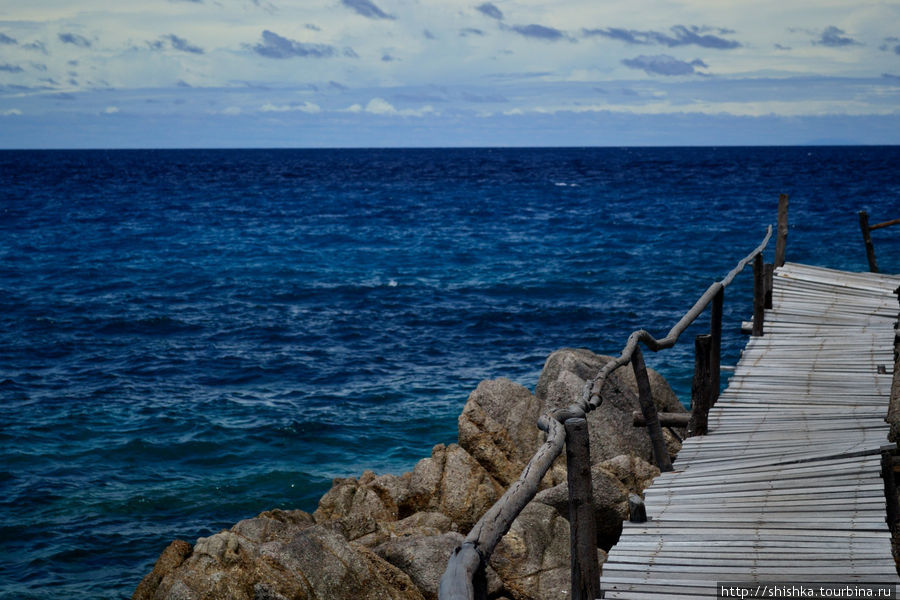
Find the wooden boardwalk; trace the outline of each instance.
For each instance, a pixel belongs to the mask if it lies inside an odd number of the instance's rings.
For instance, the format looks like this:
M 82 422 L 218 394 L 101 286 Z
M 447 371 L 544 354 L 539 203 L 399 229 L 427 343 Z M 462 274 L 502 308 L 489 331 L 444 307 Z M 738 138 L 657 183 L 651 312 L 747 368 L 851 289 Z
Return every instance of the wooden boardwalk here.
M 601 586 L 604 598 L 662 599 L 717 596 L 717 582 L 854 583 L 900 584 L 891 550 L 880 464 L 882 450 L 894 447 L 887 442 L 887 414 L 893 366 L 894 325 L 898 318 L 897 277 L 872 274 L 855 274 L 788 263 L 776 271 L 772 310 L 766 312 L 765 336 L 750 339 L 728 385 L 709 415 L 709 435 L 687 439 L 670 472 L 659 476 L 645 494 L 648 523 L 626 523 L 621 538 L 602 567 Z M 888 374 L 877 373 L 882 364 Z

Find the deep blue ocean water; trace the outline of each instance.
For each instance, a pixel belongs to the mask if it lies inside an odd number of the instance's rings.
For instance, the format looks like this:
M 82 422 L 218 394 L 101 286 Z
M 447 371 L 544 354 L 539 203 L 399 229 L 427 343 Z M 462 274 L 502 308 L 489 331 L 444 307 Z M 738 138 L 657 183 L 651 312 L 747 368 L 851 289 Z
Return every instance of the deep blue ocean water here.
M 437 443 L 455 442 L 457 417 L 470 391 L 484 378 L 508 377 L 533 389 L 546 356 L 559 347 L 576 346 L 617 355 L 630 331 L 642 327 L 663 336 L 704 290 L 757 245 L 776 216 L 778 193 L 790 193 L 789 260 L 852 270 L 867 270 L 856 211 L 868 209 L 873 223 L 900 217 L 900 147 L 811 148 L 104 151 L 0 152 L 0 598 L 127 598 L 169 541 L 207 535 L 275 506 L 312 511 L 333 477 L 408 470 Z M 744 342 L 738 327 L 752 312 L 749 270 L 726 293 L 724 363 L 733 365 Z M 689 398 L 693 337 L 707 325 L 704 316 L 677 348 L 646 359 L 666 375 L 684 402 Z M 873 233 L 881 269 L 900 273 L 899 227 Z

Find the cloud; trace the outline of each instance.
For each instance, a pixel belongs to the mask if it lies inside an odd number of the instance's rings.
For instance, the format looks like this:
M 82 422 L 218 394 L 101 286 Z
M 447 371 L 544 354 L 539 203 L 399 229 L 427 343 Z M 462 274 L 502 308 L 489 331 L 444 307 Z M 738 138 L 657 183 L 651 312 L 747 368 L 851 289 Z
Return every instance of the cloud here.
M 672 35 L 654 31 L 631 30 L 619 28 L 593 29 L 583 29 L 584 36 L 601 36 L 631 44 L 640 45 L 663 45 L 669 47 L 692 45 L 708 48 L 725 50 L 737 48 L 741 46 L 739 42 L 707 33 L 711 31 L 716 31 L 722 35 L 735 33 L 728 29 L 714 29 L 704 26 L 690 26 L 676 25 L 670 28 Z
M 302 104 L 296 103 L 285 105 L 274 105 L 270 103 L 263 105 L 259 110 L 263 112 L 302 112 L 310 114 L 320 113 L 322 110 L 320 106 L 314 103 L 306 101 Z
M 62 42 L 80 47 L 87 48 L 91 46 L 91 42 L 86 38 L 78 34 L 72 33 L 61 33 L 57 36 Z
M 509 29 L 523 36 L 538 39 L 549 41 L 558 41 L 569 37 L 564 33 L 557 29 L 537 24 L 531 24 L 527 25 L 517 25 L 509 27 Z
M 0 33 L 0 44 L 7 45 L 16 45 L 18 44 L 17 40 L 2 33 Z
M 694 67 L 708 68 L 703 61 L 699 59 L 689 62 L 682 61 L 668 55 L 655 55 L 653 56 L 641 55 L 635 58 L 622 60 L 622 64 L 630 68 L 642 70 L 651 75 L 655 74 L 667 76 L 688 75 L 698 73 Z
M 476 28 L 464 28 L 459 31 L 459 35 L 462 37 L 466 37 L 470 35 L 474 35 L 483 36 L 485 35 L 484 31 Z
M 426 39 L 433 40 L 437 39 L 435 35 L 430 31 L 428 29 L 424 29 L 426 30 L 423 30 L 423 34 Z
M 342 4 L 364 17 L 372 19 L 395 19 L 393 15 L 388 14 L 383 11 L 370 0 L 342 0 Z
M 363 110 L 367 113 L 385 116 L 411 116 L 420 117 L 429 114 L 435 113 L 433 107 L 428 105 L 418 109 L 404 109 L 398 110 L 391 104 L 382 98 L 374 97 L 363 109 L 357 104 L 345 109 L 349 112 L 359 112 Z
M 819 39 L 812 41 L 816 45 L 821 45 L 829 47 L 841 47 L 853 45 L 862 45 L 852 38 L 845 35 L 845 31 L 835 26 L 828 26 L 822 33 Z
M 395 62 L 395 61 L 399 60 L 388 53 L 384 53 L 381 58 L 382 63 L 383 62 Z
M 778 43 L 774 44 L 775 49 L 779 50 L 786 51 L 792 50 L 792 47 L 786 46 Z
M 33 50 L 38 51 L 44 54 L 47 54 L 46 46 L 41 42 L 39 41 L 35 41 L 24 45 L 21 47 L 28 50 Z
M 654 32 L 644 32 L 633 30 L 629 30 L 618 28 L 608 28 L 604 29 L 582 29 L 583 35 L 589 37 L 600 36 L 632 44 L 647 45 L 651 43 L 648 38 Z
M 120 112 L 119 108 L 116 106 L 109 106 L 104 109 L 103 113 L 108 115 L 115 114 Z
M 241 115 L 242 111 L 240 107 L 233 106 L 229 106 L 221 111 L 221 114 L 231 116 L 236 116 Z
M 498 20 L 502 20 L 504 17 L 502 11 L 498 7 L 493 4 L 489 2 L 486 2 L 476 7 L 476 10 L 489 17 Z
M 339 55 L 338 50 L 333 46 L 322 44 L 313 44 L 300 42 L 288 39 L 268 30 L 263 30 L 262 35 L 262 42 L 251 47 L 252 51 L 259 55 L 267 58 L 284 59 L 294 57 L 317 58 L 329 58 Z M 344 48 L 343 56 L 358 57 L 351 48 Z
M 397 114 L 397 109 L 385 100 L 380 98 L 372 98 L 365 108 L 365 111 L 374 114 L 384 115 L 389 114 Z
M 12 73 L 19 73 L 25 71 L 22 67 L 18 65 L 14 65 L 6 63 L 7 64 L 0 64 L 0 71 Z
M 185 52 L 197 54 L 203 54 L 204 50 L 197 46 L 191 44 L 185 39 L 173 34 L 169 34 L 161 37 L 169 41 L 173 49 Z
M 8 109 L 0 114 L 1 115 L 5 117 L 12 116 L 20 116 L 23 114 L 21 110 L 17 109 Z

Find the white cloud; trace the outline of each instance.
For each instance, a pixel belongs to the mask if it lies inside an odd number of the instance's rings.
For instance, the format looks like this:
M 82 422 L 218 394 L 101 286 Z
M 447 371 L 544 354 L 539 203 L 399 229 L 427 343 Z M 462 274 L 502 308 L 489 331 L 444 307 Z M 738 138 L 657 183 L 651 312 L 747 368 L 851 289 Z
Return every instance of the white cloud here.
M 370 100 L 365 109 L 366 112 L 373 114 L 378 114 L 382 115 L 391 114 L 397 114 L 397 111 L 395 107 L 383 99 L 377 97 Z
M 103 113 L 108 115 L 113 114 L 119 113 L 120 109 L 116 106 L 108 106 L 104 109 Z
M 2 112 L 2 116 L 20 116 L 23 114 L 21 110 L 17 109 L 9 109 Z
M 640 105 L 622 104 L 607 104 L 540 106 L 513 109 L 502 112 L 507 116 L 524 116 L 528 114 L 537 114 L 548 115 L 566 113 L 622 113 L 634 115 L 675 115 L 680 114 L 703 115 L 719 115 L 737 117 L 753 117 L 772 116 L 783 117 L 893 115 L 898 113 L 893 107 L 880 107 L 861 101 L 822 101 L 798 99 L 794 101 L 709 102 L 699 101 L 681 104 L 669 102 L 653 102 Z
M 6 106 L 27 106 L 28 119 L 49 116 L 122 113 L 134 117 L 237 115 L 273 124 L 272 113 L 314 115 L 323 124 L 331 117 L 382 126 L 413 127 L 419 118 L 437 122 L 441 116 L 522 116 L 605 111 L 635 114 L 783 115 L 898 114 L 900 91 L 881 76 L 900 76 L 896 53 L 879 49 L 896 31 L 900 8 L 882 0 L 860 3 L 837 0 L 735 0 L 725 3 L 708 0 L 636 0 L 626 3 L 478 0 L 436 0 L 427 3 L 392 0 L 306 0 L 302 3 L 277 3 L 277 15 L 269 2 L 168 1 L 146 4 L 122 3 L 110 11 L 103 0 L 49 1 L 9 4 L 0 33 L 17 42 L 3 44 L 4 63 L 21 66 L 22 72 L 10 73 L 0 95 Z M 585 35 L 599 28 L 635 34 L 638 40 L 678 38 L 679 30 L 731 40 L 741 45 L 722 50 L 697 43 L 689 45 L 629 44 L 614 35 Z M 508 29 L 529 24 L 566 33 L 578 42 L 551 44 Z M 825 32 L 840 30 L 859 43 L 836 47 L 812 44 Z M 158 41 L 187 51 L 152 51 Z M 394 18 L 360 18 L 354 11 L 379 16 L 371 6 Z M 485 35 L 459 36 L 460 30 L 480 28 Z M 0 110 L 0 116 L 17 116 L 19 109 Z
M 433 106 L 427 105 L 417 109 L 397 109 L 391 104 L 382 98 L 376 97 L 371 99 L 364 109 L 367 113 L 378 115 L 387 115 L 406 116 L 421 117 L 430 114 L 437 114 Z

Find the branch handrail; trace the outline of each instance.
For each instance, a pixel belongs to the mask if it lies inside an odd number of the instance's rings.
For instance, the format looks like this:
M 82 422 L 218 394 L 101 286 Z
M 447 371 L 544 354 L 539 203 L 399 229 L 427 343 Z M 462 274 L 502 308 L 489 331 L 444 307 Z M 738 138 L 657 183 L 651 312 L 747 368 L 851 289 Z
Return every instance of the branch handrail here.
M 900 224 L 900 219 L 895 219 L 869 226 L 868 215 L 867 211 L 863 210 L 858 212 L 860 226 L 864 242 L 866 249 L 870 272 L 878 273 L 879 271 L 874 251 L 873 243 L 870 234 L 871 231 L 893 226 Z
M 772 235 L 772 226 L 769 225 L 763 241 L 720 281 L 713 283 L 686 314 L 673 326 L 665 337 L 658 340 L 645 330 L 637 330 L 630 335 L 621 355 L 613 360 L 606 363 L 594 379 L 586 383 L 579 408 L 587 413 L 601 405 L 600 392 L 606 379 L 611 372 L 629 363 L 639 341 L 654 352 L 674 346 L 682 333 L 703 312 L 719 291 L 727 287 L 740 272 L 765 249 Z
M 635 331 L 630 335 L 620 356 L 606 363 L 596 376 L 585 384 L 581 399 L 566 408 L 560 408 L 540 417 L 536 426 L 547 433 L 547 438 L 531 459 L 520 476 L 472 528 L 460 546 L 453 552 L 440 582 L 439 600 L 486 600 L 485 567 L 498 542 L 508 531 L 517 516 L 537 493 L 542 480 L 566 444 L 566 421 L 585 417 L 590 411 L 599 407 L 602 401 L 600 393 L 609 374 L 630 362 L 642 362 L 638 345 L 641 341 L 649 350 L 656 351 L 673 347 L 683 332 L 750 262 L 759 257 L 771 239 L 773 228 L 769 224 L 764 240 L 720 281 L 711 284 L 693 306 L 662 339 L 657 339 L 644 329 Z M 473 580 L 480 581 L 479 585 L 474 585 Z

